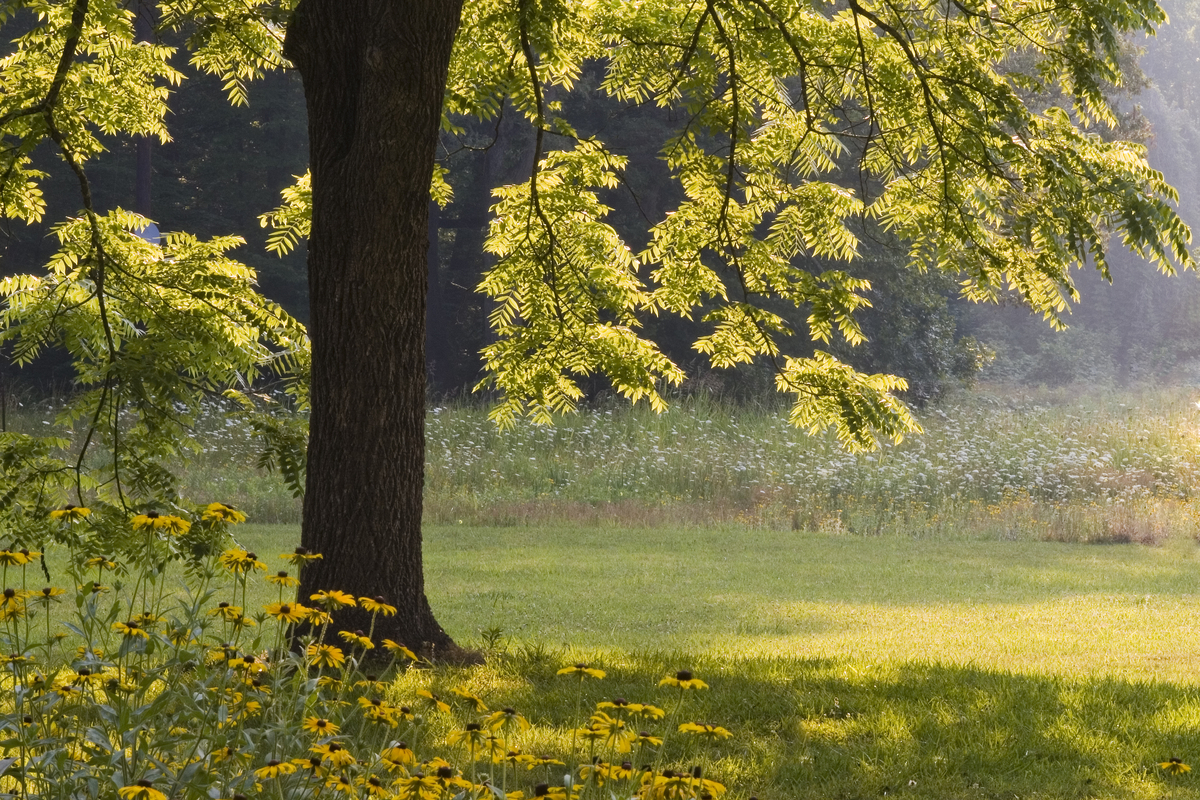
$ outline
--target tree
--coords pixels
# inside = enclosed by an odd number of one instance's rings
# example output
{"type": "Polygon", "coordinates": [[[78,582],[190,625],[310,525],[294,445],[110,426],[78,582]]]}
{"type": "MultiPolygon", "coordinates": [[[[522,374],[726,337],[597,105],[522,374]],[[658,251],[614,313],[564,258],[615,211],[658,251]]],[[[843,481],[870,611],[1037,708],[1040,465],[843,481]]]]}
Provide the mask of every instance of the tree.
{"type": "MultiPolygon", "coordinates": [[[[680,381],[683,371],[639,330],[647,314],[703,315],[695,348],[720,369],[765,356],[776,365],[778,389],[793,395],[792,422],[815,431],[830,426],[846,446],[859,449],[917,428],[892,392],[905,386],[900,377],[862,374],[821,348],[839,338],[855,345],[863,339],[854,312],[867,304],[868,283],[828,264],[858,258],[864,218],[906,243],[912,268],[958,274],[967,297],[981,302],[1011,291],[1054,323],[1077,294],[1069,270],[1090,263],[1106,275],[1109,236],[1168,270],[1192,266],[1188,230],[1173,211],[1174,191],[1146,163],[1140,145],[1103,141],[1080,126],[1116,122],[1102,86],[1120,81],[1121,36],[1158,25],[1164,15],[1152,0],[1046,3],[1025,0],[931,0],[914,6],[871,0],[808,6],[777,0],[632,1],[474,0],[462,4],[440,0],[301,0],[288,18],[286,4],[159,2],[163,29],[188,29],[196,63],[225,77],[236,100],[244,81],[273,64],[286,21],[285,55],[301,70],[308,107],[312,168],[272,215],[279,247],[308,236],[312,317],[312,407],[303,544],[326,554],[301,587],[385,595],[404,610],[381,633],[413,644],[450,645],[424,599],[420,557],[427,199],[449,200],[450,188],[435,161],[438,123],[453,132],[461,118],[517,113],[533,128],[526,182],[498,188],[486,247],[497,261],[479,287],[492,299],[495,340],[483,351],[500,425],[526,413],[541,421],[575,406],[584,377],[603,373],[620,394],[662,408],[662,384],[680,381]],[[682,202],[647,231],[647,244],[636,256],[608,223],[606,196],[620,187],[627,159],[569,119],[562,98],[591,64],[604,65],[603,90],[624,103],[656,103],[681,115],[683,130],[662,144],[665,163],[680,183],[682,202]],[[819,345],[809,356],[790,356],[780,345],[798,329],[819,345]],[[1060,88],[1070,107],[1035,109],[1028,100],[1060,88]]],[[[27,155],[40,139],[52,139],[88,193],[82,166],[92,126],[163,135],[164,98],[145,79],[177,80],[166,50],[129,48],[128,16],[115,0],[11,1],[3,7],[34,8],[45,15],[0,77],[20,89],[0,101],[8,173],[0,193],[7,217],[37,217],[36,175],[27,155]],[[104,47],[110,39],[143,76],[126,88],[150,105],[131,108],[114,93],[131,80],[104,47]],[[84,74],[105,91],[84,91],[84,74]],[[73,121],[70,139],[58,115],[73,121]]],[[[123,389],[124,337],[118,342],[105,300],[122,262],[107,257],[139,246],[90,208],[73,228],[75,259],[50,277],[9,280],[5,335],[31,347],[57,335],[73,348],[82,373],[108,389],[81,411],[105,420],[118,395],[148,421],[162,409],[123,389]],[[82,334],[67,326],[79,314],[98,321],[82,334]],[[79,303],[58,303],[61,285],[73,286],[79,303]]],[[[257,310],[257,336],[304,357],[286,319],[257,310]]],[[[189,402],[227,375],[214,369],[182,393],[189,402]]],[[[119,452],[120,423],[112,424],[108,443],[119,452]]]]}

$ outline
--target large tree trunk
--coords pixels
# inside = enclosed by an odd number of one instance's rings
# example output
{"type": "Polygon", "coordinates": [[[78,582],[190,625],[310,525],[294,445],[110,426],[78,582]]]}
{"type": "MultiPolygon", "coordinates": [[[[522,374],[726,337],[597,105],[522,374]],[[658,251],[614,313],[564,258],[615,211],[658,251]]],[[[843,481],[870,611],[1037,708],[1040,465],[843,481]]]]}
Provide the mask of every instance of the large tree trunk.
{"type": "MultiPolygon", "coordinates": [[[[313,198],[312,228],[308,248],[312,351],[310,442],[301,544],[325,557],[306,568],[300,590],[303,603],[317,589],[339,589],[361,596],[381,596],[400,610],[396,617],[378,619],[375,633],[416,648],[443,650],[454,645],[433,616],[424,593],[421,546],[425,395],[424,343],[428,237],[427,207],[449,57],[460,16],[461,0],[301,0],[289,26],[284,50],[303,77],[309,120],[313,198]]],[[[356,608],[335,614],[337,628],[367,630],[371,617],[356,608]]]]}

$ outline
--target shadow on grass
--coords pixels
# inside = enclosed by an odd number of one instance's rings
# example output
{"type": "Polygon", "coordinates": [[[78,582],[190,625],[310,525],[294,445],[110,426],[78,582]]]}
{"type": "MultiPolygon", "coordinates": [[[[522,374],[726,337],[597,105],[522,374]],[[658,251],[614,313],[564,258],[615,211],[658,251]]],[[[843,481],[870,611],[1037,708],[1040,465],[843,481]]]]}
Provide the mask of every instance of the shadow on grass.
{"type": "Polygon", "coordinates": [[[680,703],[680,691],[656,686],[661,677],[686,667],[710,683],[710,690],[685,693],[681,710],[654,728],[674,730],[682,721],[709,721],[732,730],[733,738],[700,751],[669,753],[677,767],[706,762],[709,775],[728,784],[736,797],[862,800],[878,797],[1001,800],[1032,798],[1200,798],[1200,778],[1167,775],[1157,764],[1171,757],[1200,760],[1200,700],[1196,690],[1167,684],[1032,676],[928,663],[875,666],[840,660],[686,658],[670,654],[620,654],[592,665],[608,670],[605,680],[583,682],[554,674],[574,657],[533,646],[495,657],[478,670],[425,673],[400,679],[401,695],[413,681],[450,687],[467,683],[494,707],[511,704],[540,725],[557,725],[558,737],[541,741],[543,748],[562,748],[579,702],[587,715],[595,702],[616,697],[657,704],[671,712],[680,703]]]}

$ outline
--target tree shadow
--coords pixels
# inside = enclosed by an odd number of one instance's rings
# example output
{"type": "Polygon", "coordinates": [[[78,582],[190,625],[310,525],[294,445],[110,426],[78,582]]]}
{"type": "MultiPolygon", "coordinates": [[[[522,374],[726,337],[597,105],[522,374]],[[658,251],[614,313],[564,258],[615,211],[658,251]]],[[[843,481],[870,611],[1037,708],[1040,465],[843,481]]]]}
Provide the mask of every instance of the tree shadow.
{"type": "MultiPolygon", "coordinates": [[[[652,725],[673,730],[683,721],[708,721],[728,728],[734,736],[705,750],[670,748],[664,764],[687,768],[698,762],[739,796],[857,800],[877,798],[1013,800],[1037,797],[1088,798],[1200,798],[1199,784],[1188,775],[1170,776],[1157,765],[1169,758],[1200,759],[1200,701],[1196,689],[1160,683],[1024,675],[972,667],[924,663],[875,665],[840,659],[752,659],[686,656],[679,653],[614,653],[592,664],[608,671],[604,680],[582,682],[555,674],[574,657],[534,645],[492,657],[482,673],[453,673],[437,680],[483,680],[493,687],[484,698],[515,707],[538,723],[558,725],[560,745],[572,725],[569,711],[579,703],[585,717],[597,701],[622,697],[635,702],[651,702],[677,714],[652,725]],[[707,691],[683,692],[656,684],[678,669],[689,669],[711,685],[707,691]]],[[[541,746],[556,747],[551,737],[541,746]]]]}

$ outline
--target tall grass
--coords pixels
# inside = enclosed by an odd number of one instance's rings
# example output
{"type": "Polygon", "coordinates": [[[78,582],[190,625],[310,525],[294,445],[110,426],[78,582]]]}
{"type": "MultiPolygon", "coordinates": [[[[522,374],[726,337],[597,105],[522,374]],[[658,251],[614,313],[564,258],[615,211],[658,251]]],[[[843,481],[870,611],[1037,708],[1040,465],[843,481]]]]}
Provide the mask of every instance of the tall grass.
{"type": "MultiPolygon", "coordinates": [[[[1196,532],[1198,523],[1193,494],[1200,481],[1200,411],[1194,402],[1200,393],[1184,388],[1089,393],[1078,388],[1044,391],[985,388],[919,414],[925,432],[868,454],[848,454],[828,435],[811,436],[788,425],[783,408],[729,406],[699,397],[681,401],[663,415],[616,404],[587,409],[545,427],[522,421],[510,430],[497,430],[479,404],[433,405],[427,416],[426,519],[435,524],[519,525],[569,522],[634,526],[733,524],[866,535],[963,536],[1109,542],[1160,542],[1170,531],[1196,532]]],[[[255,468],[256,445],[249,432],[214,405],[197,425],[202,448],[181,471],[186,495],[207,501],[216,497],[245,509],[254,521],[296,523],[301,506],[278,477],[255,468]]],[[[10,415],[16,426],[35,429],[55,411],[51,403],[10,415]]]]}

